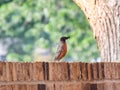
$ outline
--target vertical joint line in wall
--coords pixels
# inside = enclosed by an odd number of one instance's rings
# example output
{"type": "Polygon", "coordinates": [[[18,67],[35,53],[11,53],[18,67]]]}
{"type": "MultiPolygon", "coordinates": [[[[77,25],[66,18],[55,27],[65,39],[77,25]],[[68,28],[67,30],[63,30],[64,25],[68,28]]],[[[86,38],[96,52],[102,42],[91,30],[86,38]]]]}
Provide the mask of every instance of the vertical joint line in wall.
{"type": "Polygon", "coordinates": [[[49,66],[48,62],[44,63],[46,62],[43,62],[42,65],[44,77],[44,80],[49,80],[49,66]]]}
{"type": "Polygon", "coordinates": [[[90,64],[91,73],[91,77],[93,80],[93,69],[92,64],[90,64]]]}
{"type": "Polygon", "coordinates": [[[80,67],[81,79],[83,78],[82,73],[82,64],[80,62],[79,65],[80,67]]]}
{"type": "Polygon", "coordinates": [[[49,63],[47,61],[45,68],[46,76],[46,80],[49,80],[49,63]]]}
{"type": "Polygon", "coordinates": [[[102,73],[103,80],[105,77],[105,72],[104,67],[104,63],[101,63],[101,67],[102,73]]]}
{"type": "Polygon", "coordinates": [[[6,76],[8,81],[9,79],[9,65],[8,64],[10,63],[6,62],[6,76]]]}
{"type": "Polygon", "coordinates": [[[54,89],[55,90],[56,90],[55,84],[53,85],[54,89]]]}
{"type": "Polygon", "coordinates": [[[86,79],[88,79],[88,74],[87,63],[85,63],[86,75],[86,79]]]}
{"type": "Polygon", "coordinates": [[[68,73],[68,80],[70,80],[70,67],[69,63],[67,63],[67,67],[68,73]]]}
{"type": "Polygon", "coordinates": [[[43,73],[44,79],[45,81],[45,62],[43,62],[42,65],[43,73]]]}
{"type": "Polygon", "coordinates": [[[99,78],[99,67],[98,69],[99,64],[97,63],[96,63],[97,67],[96,65],[97,73],[97,78],[99,78]]]}

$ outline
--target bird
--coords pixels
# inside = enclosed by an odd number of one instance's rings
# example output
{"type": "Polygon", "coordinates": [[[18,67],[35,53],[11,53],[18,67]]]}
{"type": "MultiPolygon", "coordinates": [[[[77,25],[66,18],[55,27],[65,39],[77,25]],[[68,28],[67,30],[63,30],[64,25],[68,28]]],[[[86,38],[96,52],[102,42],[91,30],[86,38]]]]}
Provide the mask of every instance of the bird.
{"type": "Polygon", "coordinates": [[[60,39],[59,43],[56,54],[55,53],[54,61],[60,61],[60,59],[61,59],[66,55],[67,51],[67,47],[66,40],[70,38],[70,36],[66,37],[64,36],[63,35],[60,39]]]}

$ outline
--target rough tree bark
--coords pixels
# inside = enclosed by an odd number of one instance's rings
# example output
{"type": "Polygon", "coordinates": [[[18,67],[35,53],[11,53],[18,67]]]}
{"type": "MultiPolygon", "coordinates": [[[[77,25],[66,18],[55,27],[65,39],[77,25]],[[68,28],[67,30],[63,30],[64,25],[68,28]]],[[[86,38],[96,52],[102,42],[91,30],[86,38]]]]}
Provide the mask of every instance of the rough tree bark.
{"type": "Polygon", "coordinates": [[[112,62],[118,60],[116,61],[120,61],[120,0],[73,0],[83,11],[85,14],[92,28],[93,34],[96,40],[100,54],[102,62],[103,61],[110,61],[112,62]]]}

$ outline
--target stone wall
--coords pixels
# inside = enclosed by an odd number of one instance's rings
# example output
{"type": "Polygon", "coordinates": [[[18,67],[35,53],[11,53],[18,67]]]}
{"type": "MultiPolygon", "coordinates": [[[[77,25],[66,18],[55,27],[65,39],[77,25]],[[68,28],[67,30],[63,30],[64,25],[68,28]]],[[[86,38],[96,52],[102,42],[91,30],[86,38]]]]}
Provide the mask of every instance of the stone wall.
{"type": "Polygon", "coordinates": [[[120,63],[108,63],[110,62],[102,63],[84,63],[76,62],[72,63],[60,62],[40,62],[28,63],[10,62],[0,62],[0,90],[120,90],[120,63]]]}

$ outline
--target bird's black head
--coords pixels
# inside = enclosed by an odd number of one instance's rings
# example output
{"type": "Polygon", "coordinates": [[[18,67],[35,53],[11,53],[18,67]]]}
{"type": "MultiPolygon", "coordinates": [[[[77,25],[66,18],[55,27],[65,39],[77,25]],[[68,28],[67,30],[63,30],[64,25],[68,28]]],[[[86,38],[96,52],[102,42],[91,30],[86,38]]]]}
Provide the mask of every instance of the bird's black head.
{"type": "Polygon", "coordinates": [[[64,37],[64,36],[60,38],[60,42],[61,41],[65,42],[66,40],[70,38],[71,37],[64,37]]]}

